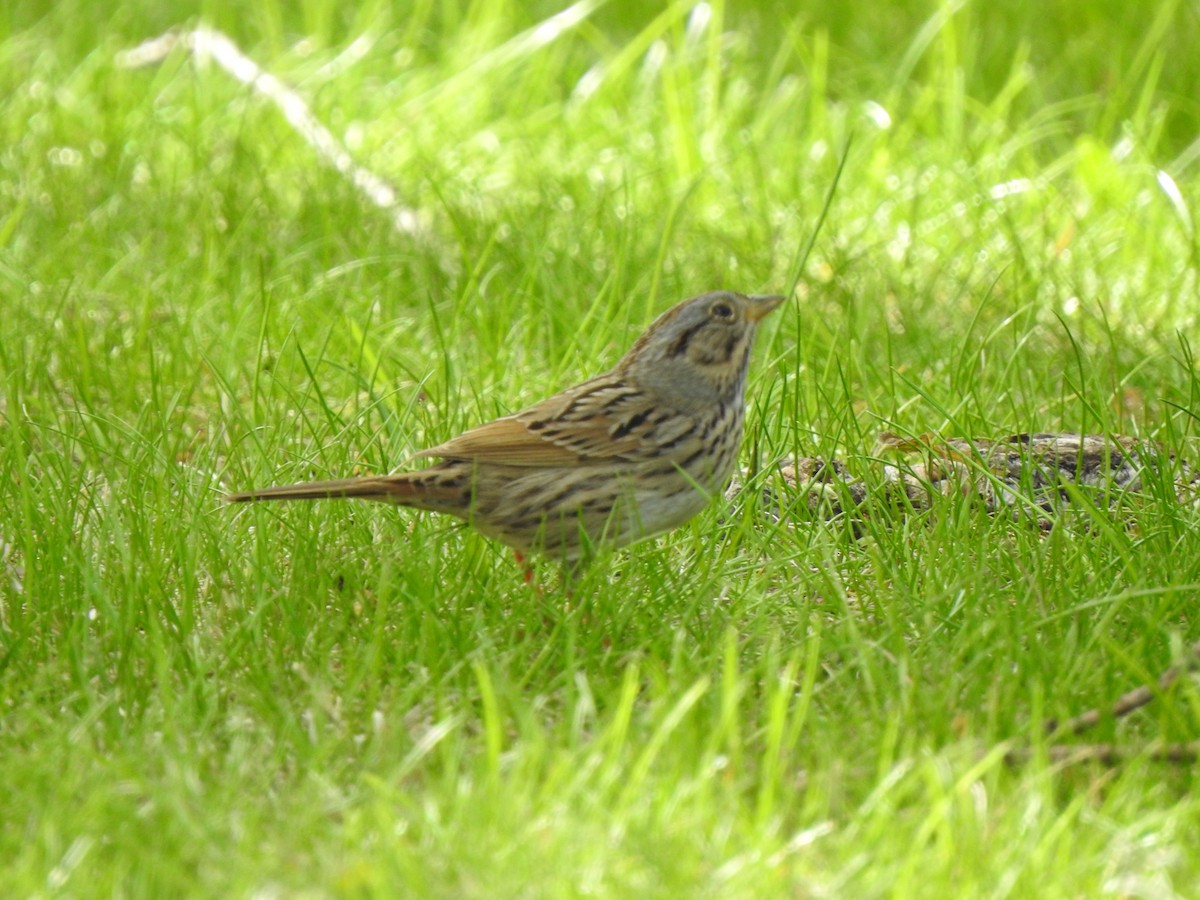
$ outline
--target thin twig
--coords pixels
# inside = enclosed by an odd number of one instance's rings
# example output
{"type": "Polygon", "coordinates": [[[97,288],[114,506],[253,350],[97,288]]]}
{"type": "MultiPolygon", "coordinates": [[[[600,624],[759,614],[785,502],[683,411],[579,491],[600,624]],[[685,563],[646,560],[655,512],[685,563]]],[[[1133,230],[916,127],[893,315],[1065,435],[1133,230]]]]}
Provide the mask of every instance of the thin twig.
{"type": "MultiPolygon", "coordinates": [[[[1184,660],[1167,668],[1159,678],[1156,687],[1144,685],[1128,692],[1117,699],[1108,712],[1114,719],[1123,717],[1149,703],[1157,696],[1165,691],[1183,674],[1200,666],[1200,642],[1193,644],[1184,660]]],[[[1097,725],[1104,718],[1105,712],[1098,707],[1086,711],[1060,724],[1056,718],[1048,718],[1043,725],[1043,731],[1052,738],[1081,733],[1097,725]]]]}
{"type": "MultiPolygon", "coordinates": [[[[1185,743],[1155,744],[1148,747],[1124,747],[1109,743],[1085,744],[1055,744],[1044,747],[1041,752],[1052,762],[1064,765],[1069,765],[1085,762],[1098,762],[1105,765],[1114,765],[1135,758],[1143,758],[1156,761],[1176,763],[1191,763],[1200,759],[1200,740],[1185,743]]],[[[1006,752],[1004,759],[1009,764],[1025,764],[1038,754],[1032,747],[1015,747],[1006,752]]]]}
{"type": "MultiPolygon", "coordinates": [[[[1051,761],[1065,766],[1089,761],[1111,766],[1137,757],[1172,763],[1191,763],[1200,760],[1200,740],[1185,743],[1153,744],[1148,747],[1122,747],[1112,743],[1072,744],[1056,743],[1047,745],[1039,751],[1051,761]]],[[[1182,661],[1167,668],[1159,678],[1155,686],[1143,685],[1120,696],[1106,713],[1117,720],[1144,706],[1163,693],[1184,674],[1200,667],[1200,641],[1193,644],[1182,661]]],[[[1098,724],[1106,714],[1099,708],[1092,708],[1062,723],[1052,717],[1044,721],[1043,730],[1051,739],[1080,734],[1098,724]]],[[[1003,757],[1008,764],[1024,764],[1040,752],[1026,745],[1009,749],[1003,757]]]]}

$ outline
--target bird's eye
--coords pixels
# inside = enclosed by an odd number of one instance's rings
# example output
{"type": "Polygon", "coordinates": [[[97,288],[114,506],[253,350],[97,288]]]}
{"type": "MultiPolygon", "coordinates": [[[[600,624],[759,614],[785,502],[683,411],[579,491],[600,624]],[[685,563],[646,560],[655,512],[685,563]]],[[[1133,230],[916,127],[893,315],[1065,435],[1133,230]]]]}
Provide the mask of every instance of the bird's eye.
{"type": "Polygon", "coordinates": [[[711,312],[714,317],[721,319],[728,319],[732,317],[734,313],[733,308],[728,304],[724,302],[718,302],[711,307],[711,312]]]}

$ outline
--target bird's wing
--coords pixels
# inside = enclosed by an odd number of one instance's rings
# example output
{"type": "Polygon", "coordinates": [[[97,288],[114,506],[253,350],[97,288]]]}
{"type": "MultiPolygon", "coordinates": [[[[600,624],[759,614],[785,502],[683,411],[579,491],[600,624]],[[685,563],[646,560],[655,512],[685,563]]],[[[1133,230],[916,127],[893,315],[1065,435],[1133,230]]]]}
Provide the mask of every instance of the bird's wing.
{"type": "Polygon", "coordinates": [[[552,397],[521,412],[478,426],[438,446],[420,452],[415,456],[467,460],[522,467],[569,467],[605,461],[635,461],[666,453],[694,428],[692,420],[677,413],[656,409],[641,391],[612,376],[602,376],[552,397]]]}

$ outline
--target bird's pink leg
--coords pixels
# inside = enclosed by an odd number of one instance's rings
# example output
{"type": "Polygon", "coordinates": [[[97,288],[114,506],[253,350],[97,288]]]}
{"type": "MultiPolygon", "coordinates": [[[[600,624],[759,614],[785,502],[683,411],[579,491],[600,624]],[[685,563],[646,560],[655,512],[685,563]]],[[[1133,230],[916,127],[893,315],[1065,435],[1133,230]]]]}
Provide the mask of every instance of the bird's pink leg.
{"type": "Polygon", "coordinates": [[[534,575],[533,567],[521,551],[514,549],[513,554],[516,562],[523,570],[523,575],[525,583],[530,586],[533,583],[534,575]]]}

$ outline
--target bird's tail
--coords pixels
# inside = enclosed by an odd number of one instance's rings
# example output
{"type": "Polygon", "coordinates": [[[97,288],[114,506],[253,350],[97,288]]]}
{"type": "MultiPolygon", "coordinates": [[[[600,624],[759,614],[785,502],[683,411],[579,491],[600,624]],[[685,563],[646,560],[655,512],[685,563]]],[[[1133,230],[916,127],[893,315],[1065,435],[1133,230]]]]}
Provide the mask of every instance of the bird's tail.
{"type": "Polygon", "coordinates": [[[235,503],[270,500],[303,500],[345,498],[360,498],[409,505],[420,505],[421,499],[435,499],[440,490],[438,486],[421,477],[425,473],[410,473],[396,475],[365,477],[284,485],[227,494],[226,501],[235,503]]]}

